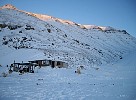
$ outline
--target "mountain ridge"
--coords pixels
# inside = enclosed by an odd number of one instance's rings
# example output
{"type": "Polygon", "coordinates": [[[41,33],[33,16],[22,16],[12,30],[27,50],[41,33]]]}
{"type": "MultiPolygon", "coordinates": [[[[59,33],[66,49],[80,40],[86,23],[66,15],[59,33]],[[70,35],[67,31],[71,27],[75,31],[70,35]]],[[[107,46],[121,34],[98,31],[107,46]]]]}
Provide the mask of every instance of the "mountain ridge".
{"type": "Polygon", "coordinates": [[[28,12],[21,10],[18,9],[14,6],[10,4],[7,4],[3,6],[2,5],[1,9],[11,9],[26,13],[27,14],[28,14],[40,19],[41,20],[45,21],[50,20],[59,21],[59,22],[67,24],[80,26],[81,28],[90,29],[100,29],[104,31],[105,30],[118,30],[109,26],[107,27],[102,26],[90,25],[78,24],[72,21],[62,19],[47,15],[43,14],[38,14],[30,12],[28,12]]]}

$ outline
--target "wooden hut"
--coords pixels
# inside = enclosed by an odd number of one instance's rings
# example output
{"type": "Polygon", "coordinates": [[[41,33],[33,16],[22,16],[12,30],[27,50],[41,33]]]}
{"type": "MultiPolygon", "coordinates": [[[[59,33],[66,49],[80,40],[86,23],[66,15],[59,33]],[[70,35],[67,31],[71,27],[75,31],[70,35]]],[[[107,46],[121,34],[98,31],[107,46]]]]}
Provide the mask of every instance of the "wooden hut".
{"type": "Polygon", "coordinates": [[[26,63],[14,63],[13,66],[13,71],[20,72],[20,73],[25,72],[35,73],[34,72],[35,65],[34,64],[26,63]]]}
{"type": "Polygon", "coordinates": [[[40,60],[28,61],[29,63],[34,64],[38,64],[36,65],[41,67],[44,66],[51,66],[53,68],[57,67],[60,68],[67,68],[68,66],[68,64],[62,61],[58,61],[43,59],[45,60],[40,60]]]}
{"type": "Polygon", "coordinates": [[[10,71],[12,66],[13,70],[13,71],[20,72],[20,73],[25,72],[35,73],[34,72],[34,70],[36,66],[42,67],[43,66],[51,66],[53,68],[68,68],[68,63],[61,61],[56,61],[44,59],[45,60],[40,60],[28,61],[28,63],[22,63],[24,62],[20,63],[15,63],[15,60],[13,64],[11,64],[10,69],[10,71]]]}
{"type": "Polygon", "coordinates": [[[61,61],[52,61],[51,65],[52,67],[63,68],[68,68],[68,63],[61,61]]]}
{"type": "Polygon", "coordinates": [[[39,67],[44,66],[50,66],[51,64],[51,60],[45,60],[47,59],[43,60],[39,60],[29,61],[28,62],[32,64],[37,64],[37,66],[41,66],[39,67]]]}

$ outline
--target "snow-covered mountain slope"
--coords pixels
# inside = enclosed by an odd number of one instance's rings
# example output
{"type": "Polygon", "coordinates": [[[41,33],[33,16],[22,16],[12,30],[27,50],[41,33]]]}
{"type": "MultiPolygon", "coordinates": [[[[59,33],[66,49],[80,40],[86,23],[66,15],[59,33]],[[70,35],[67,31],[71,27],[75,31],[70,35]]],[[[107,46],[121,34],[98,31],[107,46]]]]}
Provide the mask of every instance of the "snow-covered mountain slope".
{"type": "Polygon", "coordinates": [[[64,20],[50,16],[47,15],[37,14],[19,10],[13,6],[11,5],[6,5],[0,8],[0,53],[0,64],[5,65],[13,63],[14,60],[19,61],[24,61],[40,59],[46,59],[61,60],[67,62],[68,62],[69,66],[71,67],[79,65],[82,65],[86,67],[91,67],[94,65],[98,65],[110,63],[122,59],[125,54],[136,49],[136,39],[129,34],[124,30],[117,30],[111,27],[105,27],[90,25],[83,25],[75,23],[71,21],[64,20]]]}
{"type": "Polygon", "coordinates": [[[111,27],[106,27],[91,25],[83,25],[75,23],[71,21],[64,20],[46,15],[36,14],[24,11],[19,10],[11,5],[6,5],[0,8],[0,100],[32,100],[30,99],[37,100],[102,100],[136,100],[136,82],[135,78],[136,74],[136,39],[129,34],[124,30],[118,30],[111,27]],[[9,65],[15,61],[18,62],[26,62],[30,60],[36,60],[38,59],[46,59],[61,60],[67,62],[71,68],[66,69],[61,67],[61,69],[48,67],[43,67],[39,69],[39,67],[35,67],[34,72],[36,73],[29,73],[21,74],[17,72],[12,72],[12,74],[9,74],[7,65],[9,65]],[[80,70],[81,74],[74,73],[80,65],[84,66],[85,68],[80,70]]]}

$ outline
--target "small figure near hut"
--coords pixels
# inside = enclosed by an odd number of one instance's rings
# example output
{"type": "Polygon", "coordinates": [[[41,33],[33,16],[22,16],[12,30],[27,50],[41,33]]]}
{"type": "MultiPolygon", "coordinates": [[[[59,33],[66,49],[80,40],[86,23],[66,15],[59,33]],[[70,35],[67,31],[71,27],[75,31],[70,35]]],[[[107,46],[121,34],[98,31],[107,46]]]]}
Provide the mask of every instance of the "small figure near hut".
{"type": "Polygon", "coordinates": [[[13,64],[11,64],[8,72],[10,74],[14,71],[12,70],[13,64]]]}
{"type": "Polygon", "coordinates": [[[74,72],[80,74],[81,74],[80,67],[77,67],[77,71],[74,72]]]}

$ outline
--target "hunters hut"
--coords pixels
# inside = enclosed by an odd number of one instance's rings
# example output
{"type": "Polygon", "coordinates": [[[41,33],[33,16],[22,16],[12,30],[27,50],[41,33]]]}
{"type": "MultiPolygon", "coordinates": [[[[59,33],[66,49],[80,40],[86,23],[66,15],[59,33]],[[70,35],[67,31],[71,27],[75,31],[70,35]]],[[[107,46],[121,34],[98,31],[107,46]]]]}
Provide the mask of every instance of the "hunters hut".
{"type": "Polygon", "coordinates": [[[68,68],[68,63],[60,61],[52,61],[52,67],[63,68],[68,68]]]}
{"type": "Polygon", "coordinates": [[[10,69],[10,71],[12,67],[13,69],[13,71],[23,73],[23,72],[27,72],[34,73],[34,70],[36,66],[43,67],[47,66],[51,66],[53,68],[68,68],[68,63],[61,61],[55,61],[44,59],[45,60],[40,60],[28,61],[28,63],[22,63],[24,62],[20,63],[15,63],[15,60],[13,64],[11,64],[10,69]]]}
{"type": "Polygon", "coordinates": [[[41,60],[29,61],[28,62],[32,64],[36,64],[40,67],[45,66],[51,66],[53,68],[57,67],[60,68],[67,68],[68,66],[68,64],[64,62],[60,61],[55,61],[44,59],[45,60],[41,60]]]}
{"type": "Polygon", "coordinates": [[[45,66],[50,66],[51,64],[51,60],[45,60],[47,59],[43,60],[40,60],[28,61],[30,64],[35,64],[40,67],[45,66]]]}
{"type": "Polygon", "coordinates": [[[23,72],[27,72],[34,73],[34,69],[36,65],[28,63],[22,63],[24,62],[20,63],[16,63],[12,64],[13,70],[14,71],[22,73],[23,72]]]}

